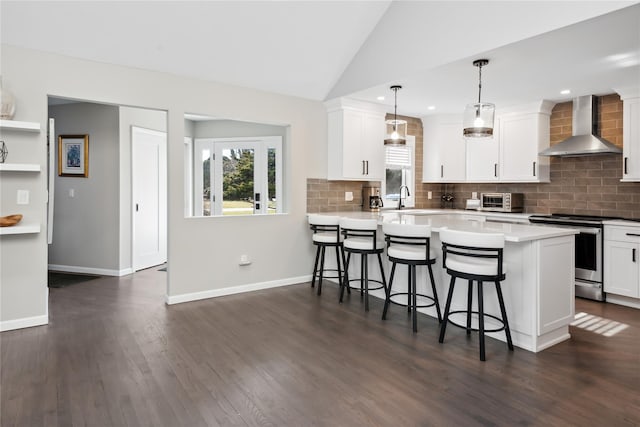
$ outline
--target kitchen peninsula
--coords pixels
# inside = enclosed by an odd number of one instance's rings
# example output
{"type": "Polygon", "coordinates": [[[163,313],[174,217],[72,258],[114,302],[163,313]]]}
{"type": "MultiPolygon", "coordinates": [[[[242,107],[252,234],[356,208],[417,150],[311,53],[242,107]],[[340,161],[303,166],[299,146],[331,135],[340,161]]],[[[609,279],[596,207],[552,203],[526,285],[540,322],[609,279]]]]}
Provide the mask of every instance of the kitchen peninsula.
{"type": "MultiPolygon", "coordinates": [[[[570,338],[569,325],[574,319],[574,240],[575,230],[529,225],[513,221],[526,221],[526,215],[510,214],[489,214],[478,212],[443,210],[401,210],[376,212],[339,212],[330,214],[353,218],[377,218],[380,224],[387,223],[425,224],[432,227],[431,246],[435,250],[438,259],[434,267],[436,285],[441,301],[446,299],[450,278],[442,267],[442,254],[439,232],[443,228],[484,233],[503,233],[506,241],[504,255],[506,278],[502,287],[514,345],[533,352],[537,352],[570,338]]],[[[500,312],[494,287],[485,286],[485,313],[500,312]]],[[[394,290],[407,286],[406,269],[399,268],[396,272],[394,290]]],[[[463,287],[458,287],[454,295],[452,309],[462,309],[466,298],[462,291],[463,287]]],[[[426,271],[418,270],[418,291],[427,285],[426,271]]],[[[351,259],[350,271],[359,271],[358,259],[351,259]]],[[[418,310],[436,318],[435,307],[418,310]]],[[[503,332],[488,335],[500,340],[505,341],[503,332]]],[[[384,299],[383,290],[371,292],[370,294],[384,299]]],[[[372,268],[369,274],[373,279],[377,273],[377,268],[372,268]]],[[[489,317],[486,321],[488,327],[493,326],[489,317]]],[[[385,266],[386,274],[389,275],[389,267],[385,266]]]]}

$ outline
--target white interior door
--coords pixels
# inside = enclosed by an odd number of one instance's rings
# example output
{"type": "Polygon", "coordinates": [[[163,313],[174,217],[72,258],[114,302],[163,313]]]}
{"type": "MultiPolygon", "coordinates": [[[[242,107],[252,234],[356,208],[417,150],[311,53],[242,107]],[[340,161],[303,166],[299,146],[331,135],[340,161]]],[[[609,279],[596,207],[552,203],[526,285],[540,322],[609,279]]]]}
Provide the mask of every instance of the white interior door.
{"type": "Polygon", "coordinates": [[[133,270],[136,271],[165,263],[167,259],[167,173],[166,150],[166,133],[132,126],[132,191],[133,199],[132,203],[133,211],[133,270]]]}

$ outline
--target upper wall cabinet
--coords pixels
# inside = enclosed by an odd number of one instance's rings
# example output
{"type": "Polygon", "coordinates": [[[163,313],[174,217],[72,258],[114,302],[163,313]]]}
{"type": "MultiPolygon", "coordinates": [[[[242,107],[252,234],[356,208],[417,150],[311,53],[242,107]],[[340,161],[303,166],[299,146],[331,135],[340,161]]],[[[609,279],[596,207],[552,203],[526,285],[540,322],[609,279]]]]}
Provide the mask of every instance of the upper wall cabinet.
{"type": "Polygon", "coordinates": [[[623,91],[619,92],[623,101],[623,170],[622,181],[629,181],[633,182],[640,181],[640,88],[635,90],[623,91]]]}
{"type": "Polygon", "coordinates": [[[422,182],[428,183],[435,182],[464,182],[466,173],[465,168],[465,154],[466,150],[461,116],[439,115],[423,118],[423,175],[422,182]]]}
{"type": "Polygon", "coordinates": [[[466,138],[466,180],[470,182],[492,182],[500,180],[500,146],[499,119],[495,119],[494,133],[492,137],[478,138],[466,138]]]}
{"type": "Polygon", "coordinates": [[[547,101],[543,101],[524,106],[517,111],[499,114],[500,161],[500,182],[550,182],[550,157],[539,156],[538,153],[550,146],[550,116],[554,103],[547,101]]]}
{"type": "Polygon", "coordinates": [[[540,151],[549,146],[550,116],[553,103],[547,100],[502,112],[498,115],[494,124],[494,134],[492,138],[463,138],[461,117],[453,116],[430,116],[423,119],[424,135],[424,163],[423,182],[550,182],[549,158],[537,155],[540,151]]]}
{"type": "Polygon", "coordinates": [[[330,101],[325,104],[328,114],[328,180],[346,180],[379,181],[383,180],[384,161],[385,110],[382,106],[342,98],[330,101]]]}

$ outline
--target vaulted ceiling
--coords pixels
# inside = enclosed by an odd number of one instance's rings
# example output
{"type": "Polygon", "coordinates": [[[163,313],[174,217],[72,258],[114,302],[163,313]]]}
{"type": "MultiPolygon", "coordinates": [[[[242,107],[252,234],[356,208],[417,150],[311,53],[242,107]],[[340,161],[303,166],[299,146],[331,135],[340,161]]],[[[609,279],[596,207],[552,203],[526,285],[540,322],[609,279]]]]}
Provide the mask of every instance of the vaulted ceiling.
{"type": "Polygon", "coordinates": [[[305,1],[193,1],[90,2],[84,1],[4,1],[0,3],[1,42],[101,62],[164,72],[317,100],[348,96],[392,106],[393,99],[389,84],[404,85],[398,94],[399,114],[416,115],[458,112],[477,98],[477,69],[471,65],[473,59],[485,57],[491,61],[483,71],[483,99],[501,107],[543,99],[561,101],[578,95],[610,93],[617,88],[640,86],[640,4],[636,1],[305,1]],[[571,95],[559,95],[561,89],[571,89],[571,95]]]}

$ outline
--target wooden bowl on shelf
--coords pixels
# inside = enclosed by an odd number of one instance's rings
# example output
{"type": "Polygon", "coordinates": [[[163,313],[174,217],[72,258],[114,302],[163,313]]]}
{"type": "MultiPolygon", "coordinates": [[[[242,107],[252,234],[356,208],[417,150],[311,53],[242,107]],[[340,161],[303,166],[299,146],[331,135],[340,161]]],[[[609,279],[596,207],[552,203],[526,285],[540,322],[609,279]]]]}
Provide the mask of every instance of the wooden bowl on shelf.
{"type": "Polygon", "coordinates": [[[22,214],[12,214],[14,215],[3,216],[5,217],[0,217],[0,227],[4,227],[13,226],[20,222],[23,216],[22,214]]]}

